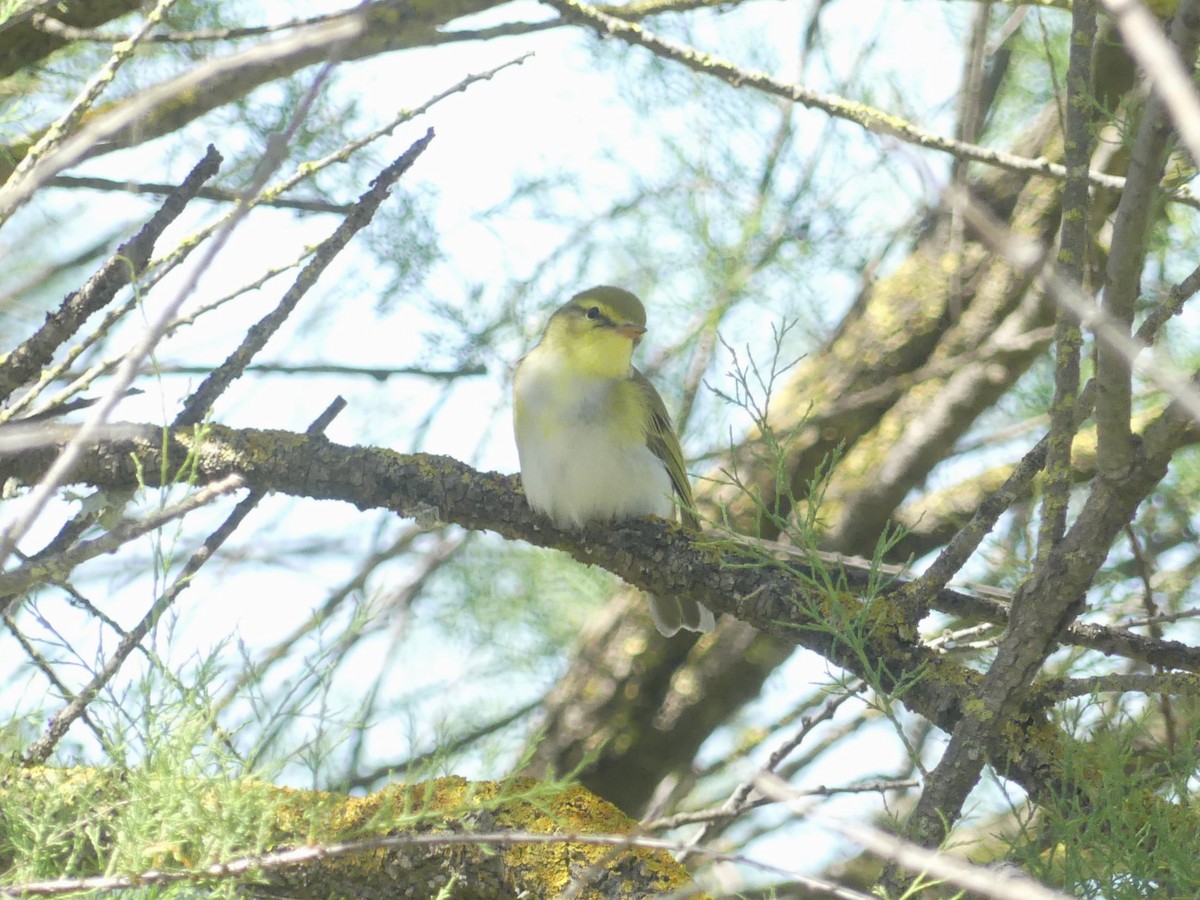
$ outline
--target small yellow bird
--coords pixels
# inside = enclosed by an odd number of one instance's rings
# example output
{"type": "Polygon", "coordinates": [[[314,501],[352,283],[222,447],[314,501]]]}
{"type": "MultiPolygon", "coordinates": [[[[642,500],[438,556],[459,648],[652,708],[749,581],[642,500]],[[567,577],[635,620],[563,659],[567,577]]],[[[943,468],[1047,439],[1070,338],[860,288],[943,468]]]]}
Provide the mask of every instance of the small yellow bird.
{"type": "MultiPolygon", "coordinates": [[[[552,315],[538,344],[518,364],[514,379],[514,427],[524,489],[530,506],[563,527],[580,527],[593,522],[652,515],[675,518],[675,496],[679,497],[685,527],[699,531],[680,445],[661,397],[642,373],[632,366],[632,353],[646,331],[644,306],[634,294],[613,286],[597,286],[575,295],[552,315]]],[[[694,600],[650,597],[651,611],[658,631],[668,638],[682,628],[706,633],[715,626],[712,612],[694,600]]]]}

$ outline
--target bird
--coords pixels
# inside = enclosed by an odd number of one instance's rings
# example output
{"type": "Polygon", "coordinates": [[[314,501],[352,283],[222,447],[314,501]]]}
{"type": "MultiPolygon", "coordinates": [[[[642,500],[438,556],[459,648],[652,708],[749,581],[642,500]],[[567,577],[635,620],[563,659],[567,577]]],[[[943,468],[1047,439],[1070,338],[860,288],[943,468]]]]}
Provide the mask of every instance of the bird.
{"type": "MultiPolygon", "coordinates": [[[[677,506],[685,528],[700,533],[680,444],[663,401],[651,382],[632,363],[633,352],[647,331],[645,306],[632,292],[610,285],[599,285],[575,294],[551,315],[538,343],[518,362],[513,379],[514,428],[523,486],[529,506],[563,528],[581,528],[593,523],[655,515],[674,520],[677,506]]],[[[693,599],[649,596],[655,628],[667,638],[682,630],[711,632],[716,622],[711,611],[693,599]]]]}

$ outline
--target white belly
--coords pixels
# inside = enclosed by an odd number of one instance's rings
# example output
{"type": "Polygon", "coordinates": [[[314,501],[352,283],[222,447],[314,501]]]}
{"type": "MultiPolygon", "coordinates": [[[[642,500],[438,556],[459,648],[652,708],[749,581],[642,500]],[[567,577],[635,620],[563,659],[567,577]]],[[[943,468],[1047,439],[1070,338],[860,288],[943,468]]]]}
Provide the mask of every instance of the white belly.
{"type": "Polygon", "coordinates": [[[620,439],[593,414],[604,406],[604,392],[612,389],[607,380],[573,384],[566,391],[560,371],[528,366],[528,359],[515,388],[524,413],[516,421],[516,438],[525,493],[532,508],[545,514],[561,527],[579,527],[594,521],[655,515],[671,518],[674,512],[671,483],[663,462],[640,440],[620,439]]]}

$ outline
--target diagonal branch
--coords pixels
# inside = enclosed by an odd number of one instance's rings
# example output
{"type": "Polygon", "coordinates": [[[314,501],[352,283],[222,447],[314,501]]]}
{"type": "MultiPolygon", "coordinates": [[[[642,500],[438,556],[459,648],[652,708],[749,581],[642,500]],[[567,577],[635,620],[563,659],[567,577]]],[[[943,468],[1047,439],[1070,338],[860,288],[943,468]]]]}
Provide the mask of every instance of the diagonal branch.
{"type": "MultiPolygon", "coordinates": [[[[85,713],[90,704],[119,671],[129,657],[151,631],[180,593],[188,586],[193,575],[233,530],[222,526],[192,557],[180,575],[169,588],[157,597],[144,617],[131,629],[123,635],[116,650],[84,688],[76,695],[50,720],[43,735],[26,749],[21,756],[21,763],[27,766],[44,763],[72,724],[85,713]]],[[[166,514],[176,517],[220,495],[241,487],[241,479],[234,474],[216,483],[211,484],[160,514],[135,523],[138,533],[160,525],[166,514]]],[[[129,538],[124,529],[115,529],[108,535],[129,538]]],[[[243,499],[238,511],[247,503],[243,499]]]]}
{"type": "Polygon", "coordinates": [[[137,131],[144,141],[145,129],[152,125],[155,117],[175,108],[181,99],[189,96],[205,98],[211,102],[209,110],[219,105],[217,89],[222,81],[242,76],[246,69],[258,66],[277,73],[273,67],[300,57],[310,65],[338,57],[340,45],[361,33],[366,26],[364,16],[352,16],[293,36],[201,64],[174,79],[139,92],[136,96],[98,113],[46,153],[7,179],[0,191],[0,220],[7,217],[56,175],[91,155],[99,148],[114,149],[127,143],[129,131],[137,131]]]}
{"type": "MultiPolygon", "coordinates": [[[[27,150],[5,182],[2,194],[11,190],[14,194],[18,193],[21,185],[41,160],[57,150],[59,146],[76,131],[80,123],[103,91],[110,86],[120,68],[133,57],[139,45],[154,27],[159,23],[174,4],[175,0],[159,0],[147,15],[139,30],[128,40],[115,45],[110,59],[92,76],[68,109],[51,124],[27,150]]],[[[5,221],[15,207],[15,203],[5,206],[0,203],[0,222],[5,221]]]]}
{"type": "Polygon", "coordinates": [[[73,336],[91,315],[109,303],[118,291],[144,270],[151,257],[155,242],[208,180],[215,175],[222,160],[220,154],[210,144],[205,155],[178,187],[174,188],[161,207],[138,233],[120,246],[95,275],[79,290],[70,294],[56,311],[50,314],[41,329],[0,361],[0,399],[6,399],[18,386],[31,378],[51,360],[56,349],[73,336]]]}
{"type": "MultiPolygon", "coordinates": [[[[116,651],[84,689],[53,718],[42,736],[25,750],[21,757],[22,764],[27,766],[45,762],[73,722],[85,713],[88,706],[98,693],[116,674],[127,659],[175,601],[191,584],[196,574],[213,556],[263,498],[266,492],[259,488],[252,488],[220,525],[192,555],[169,587],[155,599],[147,613],[135,627],[123,635],[116,651]]],[[[233,474],[218,482],[207,486],[173,507],[143,521],[158,519],[160,525],[164,514],[178,509],[191,501],[189,508],[194,508],[220,494],[240,488],[243,482],[240,476],[233,474]]],[[[340,395],[312,422],[306,432],[307,437],[315,437],[321,434],[346,405],[340,395]]],[[[122,529],[118,528],[95,543],[109,538],[122,529]]],[[[181,515],[190,510],[185,509],[174,514],[181,515]]]]}
{"type": "Polygon", "coordinates": [[[241,376],[252,359],[283,324],[310,287],[355,234],[368,224],[397,181],[412,165],[433,139],[434,131],[430,129],[375,178],[370,189],[361,196],[351,212],[321,245],[275,308],[250,328],[241,344],[222,364],[212,371],[187,400],[174,422],[175,426],[199,424],[210,411],[216,400],[232,382],[241,376]]]}
{"type": "Polygon", "coordinates": [[[1025,582],[1014,597],[1008,631],[971,704],[972,713],[959,719],[943,757],[931,776],[913,814],[912,834],[925,846],[936,846],[944,839],[949,825],[956,819],[985,762],[976,749],[991,742],[1002,727],[1008,727],[1024,703],[1027,690],[1064,629],[1082,608],[1085,595],[1118,533],[1131,521],[1138,506],[1165,475],[1169,461],[1188,429],[1188,422],[1173,406],[1147,428],[1143,445],[1125,479],[1118,482],[1098,478],[1074,525],[1025,582]]]}
{"type": "MultiPolygon", "coordinates": [[[[660,37],[639,25],[611,15],[578,0],[540,0],[567,18],[591,26],[603,36],[612,36],[647,49],[659,56],[680,63],[694,71],[714,76],[735,87],[749,87],[825,113],[836,118],[852,122],[869,131],[922,147],[946,153],[958,159],[978,162],[1015,172],[1046,177],[1061,181],[1067,178],[1067,167],[1042,157],[1029,158],[929,132],[898,116],[860,102],[822,93],[802,86],[781,81],[759,72],[744,69],[730,62],[695,48],[660,37]]],[[[1090,184],[1113,190],[1122,190],[1125,178],[1094,171],[1089,173],[1090,184]]],[[[1172,199],[1195,206],[1200,199],[1176,192],[1172,199]]]]}
{"type": "MultiPolygon", "coordinates": [[[[500,5],[500,0],[444,0],[438,3],[398,4],[390,0],[379,0],[354,7],[328,19],[299,27],[275,40],[260,43],[225,56],[206,60],[179,75],[97,112],[79,131],[33,168],[21,185],[0,190],[0,211],[23,202],[33,189],[82,159],[143,143],[175,131],[211,111],[241,98],[262,85],[288,77],[310,66],[335,60],[346,61],[437,42],[448,33],[441,30],[450,21],[500,5]]],[[[0,179],[5,179],[28,150],[33,138],[5,148],[0,155],[0,179]]],[[[3,47],[0,43],[0,68],[3,63],[3,47]]]]}

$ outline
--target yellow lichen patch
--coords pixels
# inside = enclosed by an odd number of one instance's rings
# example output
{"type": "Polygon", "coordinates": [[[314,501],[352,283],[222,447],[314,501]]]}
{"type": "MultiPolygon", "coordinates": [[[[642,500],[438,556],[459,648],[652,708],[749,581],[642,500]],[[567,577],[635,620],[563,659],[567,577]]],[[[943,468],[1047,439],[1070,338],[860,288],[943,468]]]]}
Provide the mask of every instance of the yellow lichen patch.
{"type": "MultiPolygon", "coordinates": [[[[647,877],[652,881],[655,891],[664,893],[680,889],[691,883],[687,871],[668,854],[646,848],[596,845],[564,842],[559,844],[515,844],[504,850],[506,863],[511,869],[523,871],[531,883],[542,885],[547,895],[554,895],[568,888],[575,879],[591,870],[608,885],[629,883],[628,897],[644,896],[647,877]],[[621,872],[639,871],[638,879],[623,878],[621,872]]],[[[582,787],[575,786],[563,789],[547,801],[518,800],[497,810],[496,822],[515,831],[532,831],[540,833],[630,835],[637,834],[637,824],[612,804],[597,797],[582,787]]],[[[504,786],[529,791],[531,796],[537,793],[537,783],[528,779],[517,779],[504,786]]],[[[596,892],[585,890],[580,896],[592,896],[596,892]]]]}
{"type": "MultiPolygon", "coordinates": [[[[475,783],[453,776],[411,785],[397,784],[361,798],[278,789],[276,824],[279,845],[327,843],[402,834],[519,832],[540,834],[625,836],[637,834],[637,824],[614,806],[580,787],[554,788],[530,778],[475,783]],[[284,835],[293,828],[291,841],[284,835]]],[[[628,897],[643,896],[648,882],[657,892],[669,892],[691,884],[686,870],[662,850],[564,841],[547,843],[500,841],[495,848],[503,861],[504,881],[516,892],[553,896],[565,890],[573,881],[591,871],[608,885],[630,883],[628,897]]],[[[398,865],[393,851],[383,848],[320,862],[323,869],[343,875],[347,884],[362,883],[380,877],[398,865]]],[[[579,897],[597,896],[597,892],[585,889],[579,897]]]]}
{"type": "Polygon", "coordinates": [[[395,784],[362,798],[284,788],[257,781],[190,780],[187,785],[160,783],[159,774],[110,770],[45,768],[0,776],[0,799],[11,805],[50,804],[67,833],[84,814],[91,832],[77,845],[66,846],[60,865],[86,875],[105,868],[111,862],[119,870],[200,868],[216,860],[305,847],[323,847],[330,851],[281,868],[268,867],[245,874],[249,880],[269,884],[293,897],[434,896],[452,884],[454,898],[557,896],[575,881],[580,883],[579,897],[652,896],[691,886],[687,871],[666,851],[625,845],[622,838],[639,834],[637,823],[582,787],[565,787],[528,778],[476,783],[455,776],[412,785],[395,784]],[[186,827],[159,827],[158,819],[138,823],[152,825],[130,848],[93,846],[91,841],[116,832],[115,822],[138,802],[162,803],[169,794],[186,827]],[[252,819],[245,843],[215,846],[207,840],[209,833],[227,833],[221,818],[236,816],[241,825],[252,819]],[[567,838],[601,836],[608,842],[587,843],[567,838]],[[487,841],[464,840],[471,835],[490,835],[487,841]],[[521,839],[522,835],[549,836],[552,840],[521,839]]]}
{"type": "Polygon", "coordinates": [[[1058,727],[1045,718],[1030,724],[1011,721],[1006,725],[1003,735],[1008,742],[1010,758],[1022,754],[1030,754],[1056,765],[1061,762],[1063,750],[1062,734],[1058,727]]]}
{"type": "Polygon", "coordinates": [[[877,596],[870,599],[865,606],[862,617],[867,624],[868,633],[873,635],[879,633],[879,629],[885,629],[887,633],[901,635],[906,642],[916,641],[917,633],[904,610],[889,596],[877,596]]]}

